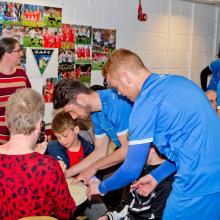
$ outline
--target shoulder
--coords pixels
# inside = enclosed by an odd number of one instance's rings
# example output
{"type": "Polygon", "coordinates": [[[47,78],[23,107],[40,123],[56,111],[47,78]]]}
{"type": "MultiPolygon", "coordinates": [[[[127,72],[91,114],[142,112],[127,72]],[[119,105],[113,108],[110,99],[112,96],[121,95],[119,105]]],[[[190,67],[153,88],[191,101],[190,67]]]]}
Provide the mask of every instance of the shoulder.
{"type": "Polygon", "coordinates": [[[84,138],[80,135],[78,135],[78,137],[81,143],[83,148],[87,150],[92,151],[94,150],[94,144],[91,143],[84,138]]]}
{"type": "Polygon", "coordinates": [[[37,164],[40,168],[41,166],[44,167],[55,167],[59,166],[59,164],[56,159],[55,159],[52,157],[48,155],[43,155],[39,153],[35,152],[37,153],[34,153],[34,154],[30,156],[30,158],[33,162],[34,159],[36,164],[37,162],[37,164]]]}
{"type": "Polygon", "coordinates": [[[24,69],[20,68],[17,68],[15,73],[14,74],[18,76],[23,76],[27,77],[27,75],[24,69]]]}
{"type": "Polygon", "coordinates": [[[98,91],[99,94],[102,102],[105,102],[114,104],[129,105],[131,106],[132,104],[127,98],[121,95],[119,95],[116,89],[106,89],[104,90],[98,91]]]}
{"type": "Polygon", "coordinates": [[[66,148],[63,146],[57,141],[51,141],[53,142],[49,142],[48,145],[47,149],[45,153],[47,155],[53,156],[55,158],[60,159],[60,158],[65,161],[67,156],[66,148]]]}
{"type": "Polygon", "coordinates": [[[91,121],[93,125],[97,123],[99,123],[98,118],[98,112],[92,112],[91,115],[91,121]]]}
{"type": "Polygon", "coordinates": [[[210,71],[216,72],[220,71],[220,58],[218,59],[217,59],[210,63],[209,68],[212,70],[210,71]]]}
{"type": "Polygon", "coordinates": [[[102,100],[104,98],[110,96],[111,96],[111,95],[113,91],[113,89],[104,89],[102,90],[97,90],[97,92],[102,100]]]}
{"type": "Polygon", "coordinates": [[[50,141],[48,144],[48,146],[47,150],[49,151],[64,150],[65,150],[65,147],[60,144],[59,141],[55,140],[54,141],[50,141]]]}
{"type": "Polygon", "coordinates": [[[31,88],[31,84],[27,75],[24,69],[18,68],[17,67],[15,74],[16,77],[21,77],[25,78],[26,82],[26,87],[27,87],[31,88]]]}

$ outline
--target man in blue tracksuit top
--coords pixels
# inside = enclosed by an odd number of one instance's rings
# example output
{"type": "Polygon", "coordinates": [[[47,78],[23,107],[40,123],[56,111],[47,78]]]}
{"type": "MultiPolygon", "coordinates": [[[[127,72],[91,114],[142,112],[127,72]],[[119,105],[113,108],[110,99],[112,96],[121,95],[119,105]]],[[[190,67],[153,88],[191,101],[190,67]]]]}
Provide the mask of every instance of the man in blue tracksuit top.
{"type": "Polygon", "coordinates": [[[62,108],[72,116],[72,118],[85,118],[91,115],[91,119],[95,135],[95,139],[94,143],[95,147],[94,151],[72,168],[68,169],[66,173],[67,177],[76,175],[80,173],[80,174],[75,181],[82,180],[87,183],[88,183],[91,177],[95,175],[97,171],[122,162],[126,156],[128,144],[127,135],[129,118],[132,108],[131,102],[126,98],[118,94],[115,89],[107,89],[98,91],[94,91],[88,88],[80,81],[72,79],[67,79],[59,82],[55,87],[53,99],[54,107],[55,109],[62,108]],[[108,155],[109,140],[112,140],[119,149],[108,155]]]}
{"type": "Polygon", "coordinates": [[[131,190],[136,190],[141,195],[146,196],[167,176],[176,171],[172,192],[169,197],[163,215],[163,219],[168,220],[205,220],[210,219],[215,220],[220,219],[220,127],[220,120],[216,114],[209,101],[200,88],[192,82],[184,77],[172,75],[160,75],[150,72],[144,65],[140,58],[134,53],[128,50],[120,49],[114,52],[105,65],[103,73],[112,87],[115,87],[119,92],[127,97],[135,103],[129,121],[129,143],[127,156],[123,164],[112,176],[100,183],[97,182],[89,186],[89,194],[104,194],[111,190],[123,187],[135,180],[139,177],[149,151],[150,143],[153,142],[157,147],[173,164],[167,161],[152,172],[131,185],[131,190]]]}

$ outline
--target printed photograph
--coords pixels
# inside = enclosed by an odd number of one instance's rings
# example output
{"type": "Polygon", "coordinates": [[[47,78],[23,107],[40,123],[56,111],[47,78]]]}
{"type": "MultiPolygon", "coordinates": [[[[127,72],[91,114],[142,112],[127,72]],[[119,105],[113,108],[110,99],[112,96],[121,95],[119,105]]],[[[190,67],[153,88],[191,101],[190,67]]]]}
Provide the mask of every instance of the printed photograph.
{"type": "Polygon", "coordinates": [[[75,78],[80,80],[82,82],[89,86],[90,86],[91,78],[91,64],[76,64],[75,71],[75,78]]]}
{"type": "Polygon", "coordinates": [[[58,76],[58,81],[60,81],[60,80],[69,78],[73,79],[77,78],[75,76],[75,70],[73,65],[73,68],[68,70],[69,69],[59,69],[58,76]]]}
{"type": "Polygon", "coordinates": [[[59,71],[64,70],[70,70],[74,69],[75,57],[75,50],[73,49],[65,50],[63,49],[59,49],[58,56],[58,62],[59,66],[58,67],[59,71]]]}
{"type": "Polygon", "coordinates": [[[44,47],[47,48],[60,48],[61,46],[62,31],[61,28],[44,28],[43,33],[44,47]]]}
{"type": "Polygon", "coordinates": [[[62,10],[61,8],[47,7],[45,5],[44,10],[44,26],[47,27],[61,27],[62,23],[62,10]]]}
{"type": "Polygon", "coordinates": [[[76,63],[90,63],[91,61],[91,46],[89,45],[76,45],[76,63]]]}
{"type": "Polygon", "coordinates": [[[76,25],[76,35],[75,42],[76,44],[91,45],[92,28],[91,26],[90,26],[76,25]]]}
{"type": "Polygon", "coordinates": [[[6,2],[0,2],[0,24],[2,24],[4,19],[4,15],[6,10],[6,2]]]}
{"type": "Polygon", "coordinates": [[[106,53],[93,52],[92,55],[92,70],[102,70],[104,63],[107,61],[108,57],[106,53]]]}
{"type": "Polygon", "coordinates": [[[1,13],[4,13],[1,16],[3,15],[3,24],[23,25],[22,19],[23,9],[24,9],[23,7],[24,5],[20,3],[5,2],[5,3],[3,2],[0,7],[1,7],[1,13]]]}
{"type": "Polygon", "coordinates": [[[42,47],[43,45],[43,28],[39,27],[24,27],[24,38],[23,43],[24,47],[42,47]]]}
{"type": "Polygon", "coordinates": [[[113,50],[115,50],[116,46],[116,30],[108,29],[102,29],[94,28],[93,31],[93,51],[98,52],[103,52],[108,54],[109,57],[113,50]]]}
{"type": "Polygon", "coordinates": [[[0,40],[2,37],[2,30],[3,26],[4,25],[0,24],[0,40]]]}
{"type": "Polygon", "coordinates": [[[43,85],[42,92],[45,103],[51,103],[52,101],[54,88],[57,82],[57,78],[46,78],[43,83],[43,85]]]}
{"type": "Polygon", "coordinates": [[[17,65],[17,68],[20,68],[26,70],[26,47],[25,49],[22,45],[21,48],[23,49],[23,53],[21,59],[21,63],[17,65]]]}
{"type": "Polygon", "coordinates": [[[26,27],[20,26],[9,25],[3,24],[2,27],[2,37],[5,38],[14,38],[18,41],[20,45],[23,45],[24,38],[25,28],[26,27]]]}
{"type": "Polygon", "coordinates": [[[23,17],[22,15],[23,20],[23,24],[24,26],[39,27],[43,27],[44,23],[43,21],[43,17],[44,7],[42,6],[26,4],[24,4],[23,17]]]}
{"type": "Polygon", "coordinates": [[[64,49],[73,49],[75,45],[74,46],[75,40],[75,27],[74,25],[66,24],[62,24],[62,33],[61,48],[64,49]]]}

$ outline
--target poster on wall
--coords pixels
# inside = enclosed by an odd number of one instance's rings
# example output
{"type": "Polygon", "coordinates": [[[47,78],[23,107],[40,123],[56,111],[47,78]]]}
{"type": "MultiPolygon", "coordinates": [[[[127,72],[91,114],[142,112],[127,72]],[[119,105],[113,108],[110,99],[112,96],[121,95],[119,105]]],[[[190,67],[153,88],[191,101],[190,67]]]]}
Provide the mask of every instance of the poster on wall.
{"type": "Polygon", "coordinates": [[[59,65],[58,68],[58,80],[64,79],[67,78],[75,78],[75,73],[74,75],[75,69],[75,50],[73,49],[59,49],[58,56],[58,61],[59,65]]]}
{"type": "Polygon", "coordinates": [[[108,55],[111,54],[112,51],[115,50],[116,46],[116,30],[110,29],[102,29],[94,28],[93,31],[93,50],[97,52],[104,52],[108,54],[108,55]]]}
{"type": "MultiPolygon", "coordinates": [[[[26,66],[27,66],[26,71],[29,78],[33,79],[37,79],[42,82],[43,78],[57,77],[58,71],[58,49],[50,48],[32,48],[28,47],[26,48],[27,52],[26,59],[27,59],[26,66]],[[49,62],[47,59],[47,55],[45,55],[45,59],[48,61],[47,66],[46,67],[43,73],[41,73],[39,67],[38,63],[39,63],[35,58],[34,53],[33,55],[33,50],[39,50],[38,52],[40,52],[42,50],[51,50],[53,51],[50,57],[49,62]]],[[[36,57],[38,57],[38,61],[40,58],[41,54],[40,54],[37,56],[37,51],[36,53],[36,57]]],[[[43,60],[41,65],[42,65],[46,62],[44,60],[43,60]]],[[[42,84],[41,86],[38,88],[42,88],[42,84]]],[[[42,56],[44,56],[44,55],[43,53],[42,56]]],[[[42,92],[42,90],[39,91],[42,92]]]]}
{"type": "Polygon", "coordinates": [[[74,49],[75,39],[75,25],[67,24],[62,24],[62,35],[61,48],[64,49],[74,49]]]}
{"type": "Polygon", "coordinates": [[[105,62],[107,61],[108,57],[106,53],[94,52],[92,54],[92,69],[95,70],[102,70],[103,67],[105,62]]]}
{"type": "Polygon", "coordinates": [[[116,30],[114,29],[104,29],[94,28],[93,31],[93,46],[92,51],[93,49],[92,58],[92,69],[95,70],[101,70],[103,66],[107,59],[116,48],[116,30]]]}
{"type": "Polygon", "coordinates": [[[76,79],[75,74],[75,67],[74,65],[73,69],[68,69],[70,70],[66,69],[59,69],[57,79],[59,81],[63,79],[71,78],[72,79],[76,79]]]}
{"type": "Polygon", "coordinates": [[[44,46],[46,48],[60,48],[61,46],[62,32],[61,28],[44,28],[43,32],[44,46]]]}
{"type": "Polygon", "coordinates": [[[23,20],[23,24],[24,26],[39,27],[43,27],[44,23],[43,21],[43,17],[44,7],[42,6],[26,4],[24,4],[23,17],[22,15],[23,20]]]}
{"type": "Polygon", "coordinates": [[[5,7],[5,2],[0,2],[0,23],[1,25],[4,19],[5,7]]]}
{"type": "Polygon", "coordinates": [[[76,45],[76,63],[90,63],[91,61],[91,45],[76,45]]]}
{"type": "Polygon", "coordinates": [[[43,28],[37,27],[38,28],[34,27],[24,27],[24,36],[23,43],[24,47],[42,47],[43,45],[43,28]]]}
{"type": "Polygon", "coordinates": [[[74,69],[75,57],[75,50],[73,49],[66,50],[62,49],[59,49],[58,54],[58,62],[59,64],[58,69],[61,70],[70,70],[74,69]]]}
{"type": "Polygon", "coordinates": [[[0,24],[0,40],[2,37],[2,24],[0,24]]]}
{"type": "Polygon", "coordinates": [[[2,27],[2,37],[6,38],[10,37],[8,38],[14,38],[18,41],[20,45],[23,45],[24,35],[24,27],[22,26],[18,26],[3,24],[2,27]]]}
{"type": "Polygon", "coordinates": [[[62,23],[62,9],[60,8],[50,7],[46,7],[45,5],[44,10],[44,27],[61,27],[62,23]]]}
{"type": "Polygon", "coordinates": [[[91,78],[91,64],[76,64],[75,71],[75,78],[80,80],[80,81],[84,83],[88,86],[90,86],[91,78]]]}
{"type": "Polygon", "coordinates": [[[53,54],[53,50],[51,49],[32,49],[33,54],[39,69],[41,73],[42,74],[43,74],[52,55],[53,54]]]}
{"type": "Polygon", "coordinates": [[[92,26],[76,25],[76,32],[75,43],[78,44],[87,45],[91,45],[92,41],[91,39],[92,31],[92,26]]]}
{"type": "Polygon", "coordinates": [[[23,51],[21,59],[20,62],[21,60],[20,65],[19,63],[17,67],[22,69],[26,70],[26,48],[25,48],[22,46],[21,45],[22,50],[23,48],[22,53],[23,51]]]}
{"type": "Polygon", "coordinates": [[[3,14],[3,23],[5,24],[22,25],[23,25],[22,18],[23,11],[23,7],[24,5],[20,3],[7,2],[3,2],[1,6],[2,6],[3,14]]]}
{"type": "Polygon", "coordinates": [[[45,80],[44,78],[42,92],[45,103],[51,103],[52,101],[54,88],[57,83],[57,78],[46,78],[45,80]]]}

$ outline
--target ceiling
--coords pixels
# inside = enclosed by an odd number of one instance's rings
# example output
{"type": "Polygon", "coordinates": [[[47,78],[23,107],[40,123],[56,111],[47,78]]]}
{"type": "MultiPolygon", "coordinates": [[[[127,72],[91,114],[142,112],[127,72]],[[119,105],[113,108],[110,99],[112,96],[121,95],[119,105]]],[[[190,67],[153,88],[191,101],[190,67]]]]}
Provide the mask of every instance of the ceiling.
{"type": "Polygon", "coordinates": [[[208,4],[220,6],[220,0],[187,0],[185,1],[195,2],[208,4]]]}

